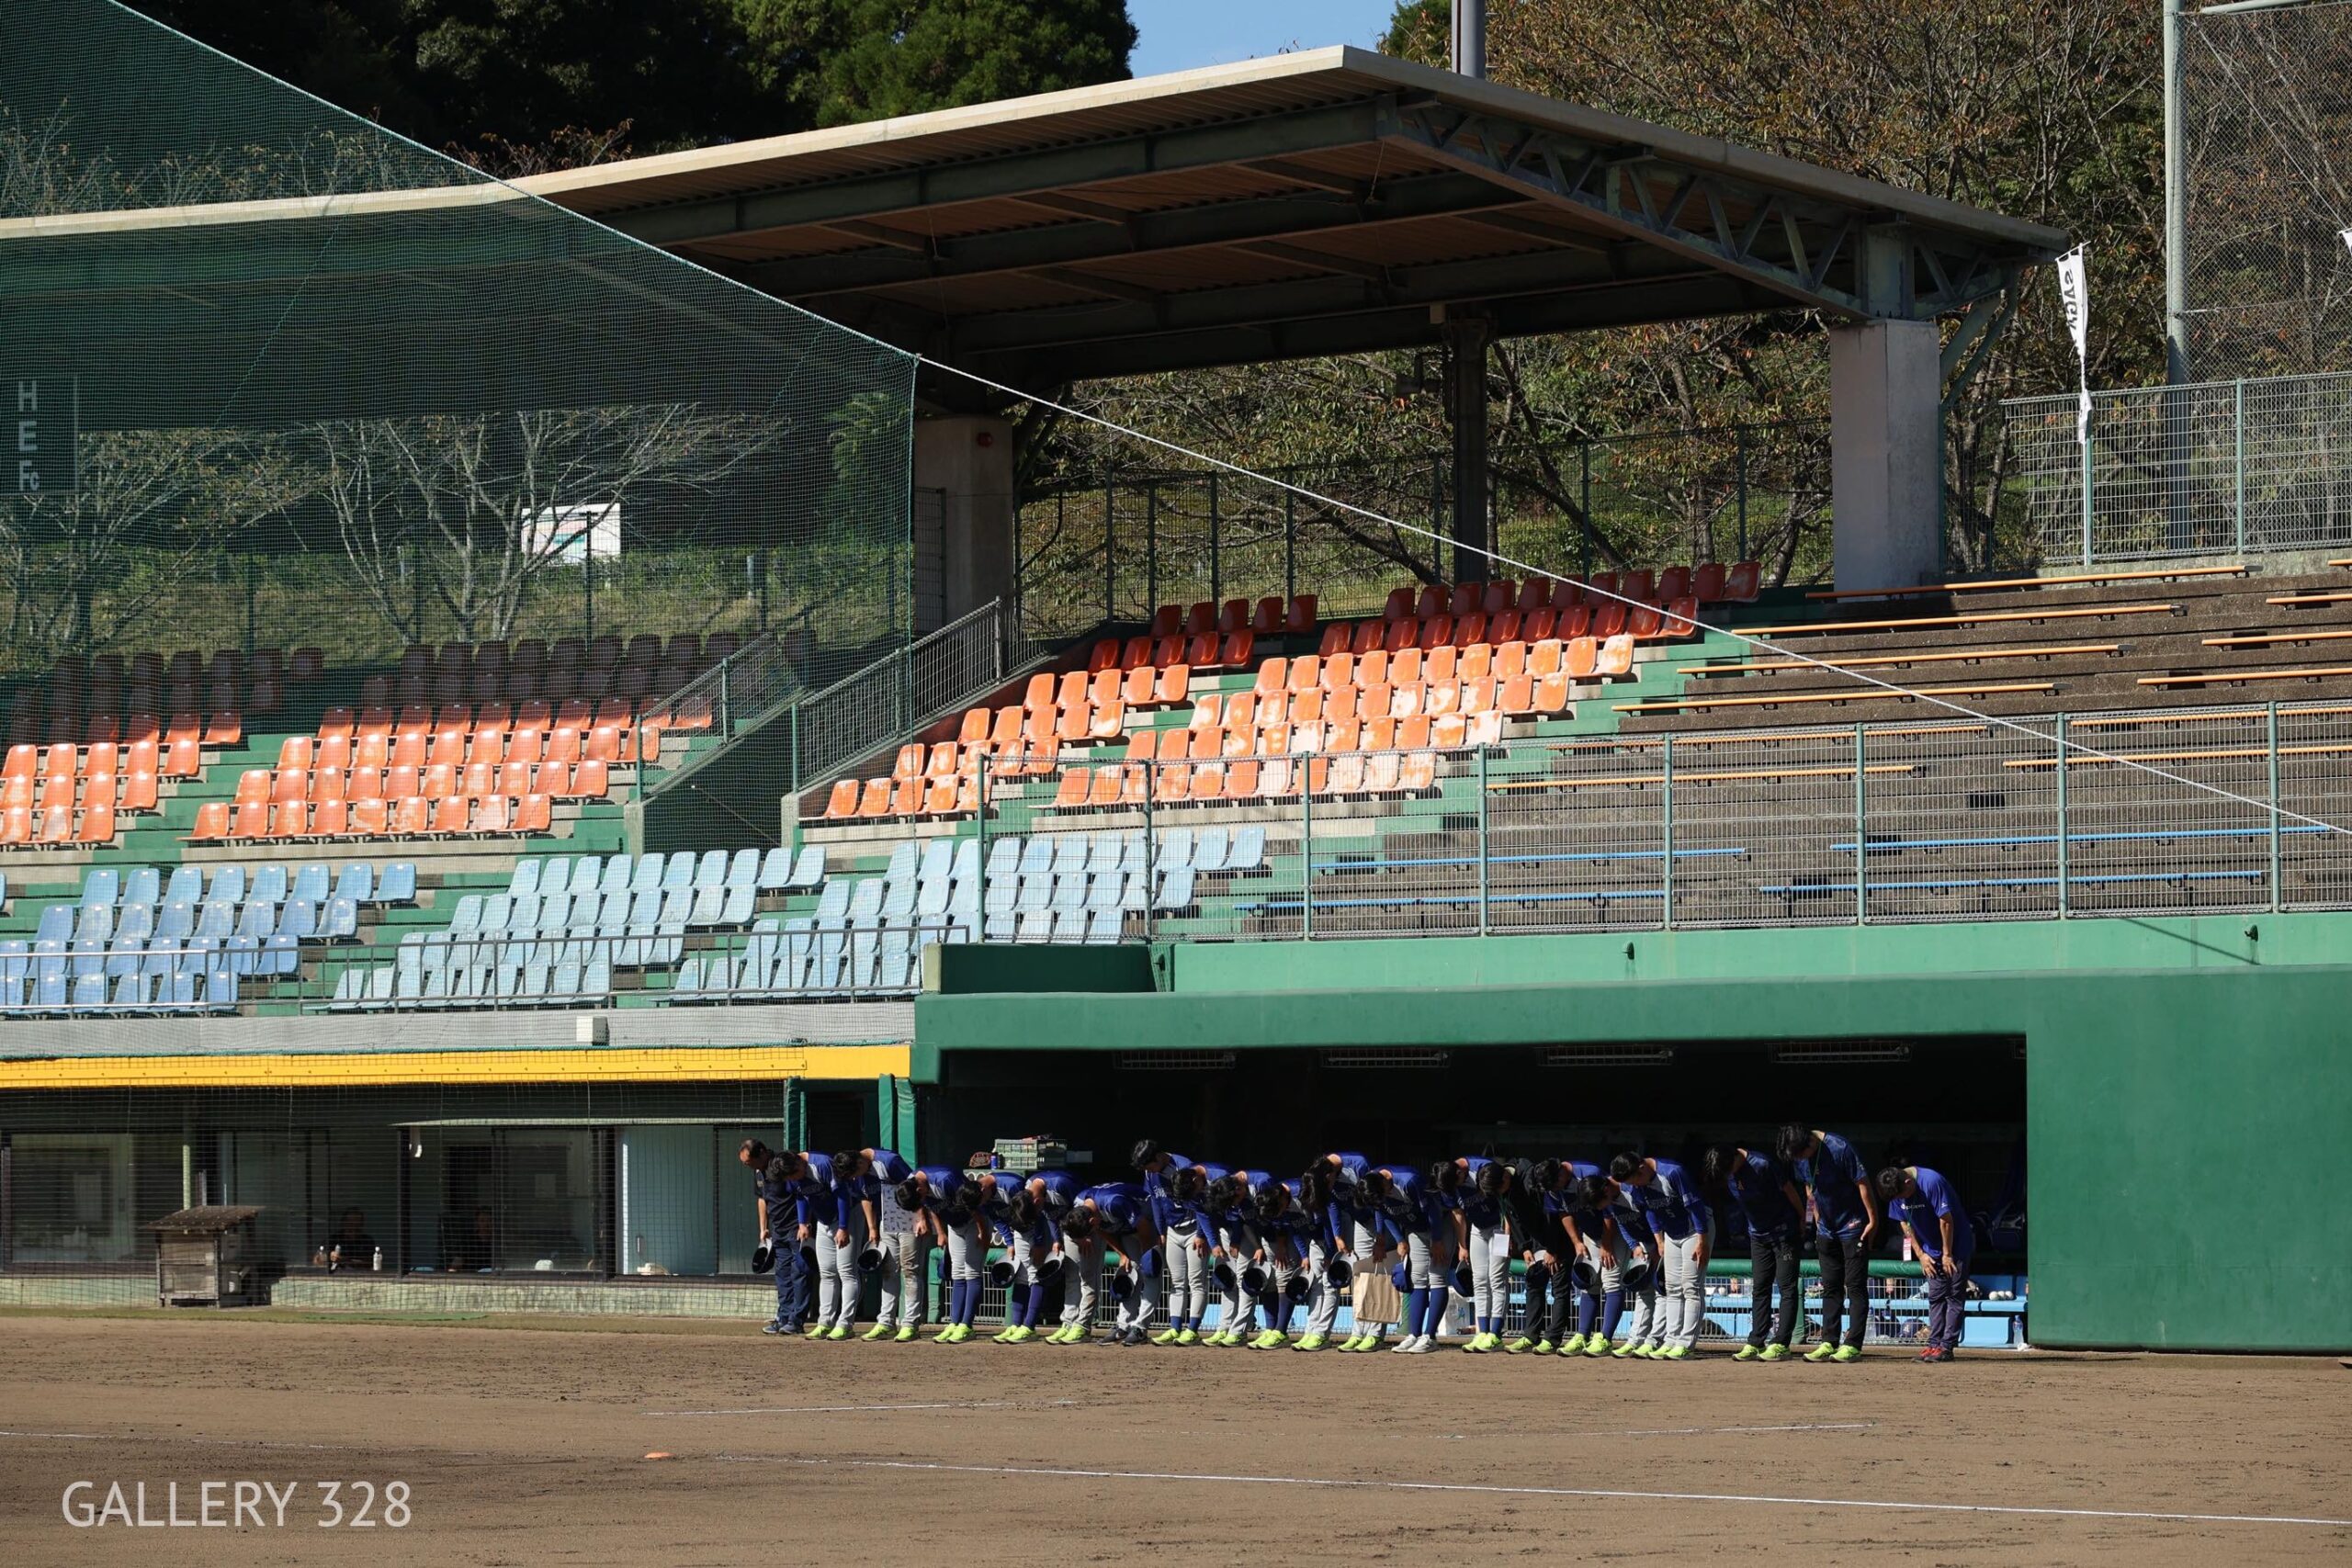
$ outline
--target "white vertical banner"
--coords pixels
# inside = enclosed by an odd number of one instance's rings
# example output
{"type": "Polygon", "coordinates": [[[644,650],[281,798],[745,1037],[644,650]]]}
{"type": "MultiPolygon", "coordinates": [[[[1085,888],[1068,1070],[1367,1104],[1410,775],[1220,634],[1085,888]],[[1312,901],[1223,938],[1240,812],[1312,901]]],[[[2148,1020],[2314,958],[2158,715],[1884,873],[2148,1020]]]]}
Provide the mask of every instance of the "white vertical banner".
{"type": "Polygon", "coordinates": [[[2087,385],[2087,290],[2084,245],[2079,245],[2057,258],[2056,265],[2064,310],[2079,367],[2078,445],[2086,443],[2093,401],[2087,385]]]}
{"type": "Polygon", "coordinates": [[[2340,231],[2340,237],[2345,243],[2348,250],[2352,250],[2352,227],[2348,227],[2340,231]]]}

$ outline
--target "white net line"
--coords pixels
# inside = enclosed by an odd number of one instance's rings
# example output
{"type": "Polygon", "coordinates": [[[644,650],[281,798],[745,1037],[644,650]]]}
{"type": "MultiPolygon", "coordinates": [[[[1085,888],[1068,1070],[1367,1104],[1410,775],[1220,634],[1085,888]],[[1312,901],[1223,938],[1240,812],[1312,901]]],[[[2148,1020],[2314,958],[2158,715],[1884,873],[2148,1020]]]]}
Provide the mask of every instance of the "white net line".
{"type": "MultiPolygon", "coordinates": [[[[1046,396],[1001,382],[965,368],[925,357],[924,364],[992,390],[1032,402],[1166,452],[1437,543],[1454,546],[1509,570],[1577,584],[1585,594],[1600,596],[1630,608],[1649,606],[1612,590],[1600,587],[1572,571],[1556,570],[1446,537],[1438,532],[1272,476],[1046,396]]],[[[2054,737],[2032,725],[1984,712],[1796,649],[1708,622],[1694,615],[1686,617],[1696,629],[1728,637],[1751,649],[1758,649],[1979,722],[2017,732],[2085,758],[2114,764],[2261,810],[2276,818],[2352,837],[2352,828],[2289,810],[2278,805],[2156,767],[2143,761],[2054,737]]]]}

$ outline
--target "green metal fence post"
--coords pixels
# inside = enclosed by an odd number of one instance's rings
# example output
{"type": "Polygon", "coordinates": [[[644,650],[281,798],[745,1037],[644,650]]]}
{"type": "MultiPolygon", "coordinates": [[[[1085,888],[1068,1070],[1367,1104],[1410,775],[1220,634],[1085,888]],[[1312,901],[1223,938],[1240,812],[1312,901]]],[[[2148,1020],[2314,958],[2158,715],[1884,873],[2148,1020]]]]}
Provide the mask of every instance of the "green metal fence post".
{"type": "Polygon", "coordinates": [[[1139,764],[1143,769],[1143,815],[1145,908],[1143,913],[1143,932],[1146,942],[1150,941],[1153,933],[1159,891],[1156,885],[1156,869],[1158,863],[1153,805],[1156,779],[1157,761],[1139,764]]]}
{"type": "MultiPolygon", "coordinates": [[[[256,555],[249,549],[245,558],[245,586],[246,612],[243,648],[243,651],[249,658],[257,647],[257,589],[256,555]]],[[[85,626],[88,624],[85,615],[85,626]]]]}
{"type": "Polygon", "coordinates": [[[731,712],[731,682],[734,655],[730,654],[722,658],[718,668],[719,682],[718,722],[718,731],[721,738],[732,735],[731,712]]]}
{"type": "Polygon", "coordinates": [[[1302,783],[1300,853],[1301,874],[1301,939],[1306,940],[1313,937],[1312,892],[1313,868],[1312,831],[1312,780],[1310,757],[1308,777],[1302,783]]]}
{"type": "Polygon", "coordinates": [[[787,764],[788,792],[796,802],[800,787],[801,767],[800,723],[801,716],[801,704],[796,701],[787,713],[787,743],[789,750],[787,764]]]}
{"type": "Polygon", "coordinates": [[[1737,560],[1744,561],[1748,558],[1748,457],[1747,425],[1736,426],[1736,496],[1738,547],[1737,560]]]}
{"type": "Polygon", "coordinates": [[[2082,497],[2081,538],[2082,564],[2086,571],[2093,564],[2094,491],[2094,469],[2093,448],[2086,421],[2081,446],[2081,484],[2082,497]]]}
{"type": "MultiPolygon", "coordinates": [[[[1115,534],[1110,524],[1112,513],[1109,495],[1106,490],[1105,507],[1105,529],[1103,544],[1104,568],[1104,585],[1103,621],[1106,625],[1115,617],[1115,534]]],[[[1059,525],[1065,507],[1057,501],[1057,536],[1061,536],[1059,525]]],[[[1015,561],[1020,559],[1016,546],[1015,561]]]]}
{"type": "Polygon", "coordinates": [[[1488,747],[1481,744],[1476,754],[1478,933],[1483,936],[1489,931],[1490,861],[1488,801],[1488,747]]]}
{"type": "Polygon", "coordinates": [[[1285,489],[1283,493],[1284,523],[1284,562],[1285,603],[1296,596],[1295,544],[1295,492],[1285,489]]]}
{"type": "Polygon", "coordinates": [[[2281,811],[2278,702],[2272,701],[2267,706],[2266,743],[2269,812],[2268,837],[2268,874],[2271,911],[2278,912],[2284,907],[2281,860],[2281,811]]]}
{"type": "Polygon", "coordinates": [[[1661,926],[1669,930],[1673,924],[1675,841],[1673,798],[1673,736],[1669,732],[1661,739],[1661,827],[1662,847],[1661,884],[1661,926]]]}
{"type": "Polygon", "coordinates": [[[978,930],[972,933],[972,940],[977,943],[986,939],[988,914],[989,845],[988,841],[989,755],[984,748],[975,751],[975,773],[977,795],[975,815],[975,833],[978,869],[978,930]]]}
{"type": "Polygon", "coordinates": [[[1208,479],[1209,574],[1209,598],[1213,604],[1220,600],[1222,581],[1220,551],[1221,517],[1219,476],[1213,472],[1208,479]]]}
{"type": "Polygon", "coordinates": [[[2061,713],[2055,716],[2053,732],[2056,747],[2057,885],[2057,912],[2061,919],[2068,917],[2070,902],[2070,883],[2069,772],[2066,740],[2066,715],[2061,713]]]}
{"type": "Polygon", "coordinates": [[[1854,766],[1854,815],[1856,897],[1855,916],[1857,924],[1867,923],[1867,869],[1866,728],[1859,721],[1854,728],[1853,746],[1854,766]]]}
{"type": "Polygon", "coordinates": [[[1582,525],[1579,531],[1580,571],[1583,578],[1589,581],[1592,570],[1592,544],[1594,529],[1591,509],[1590,440],[1587,439],[1579,444],[1580,470],[1580,507],[1582,513],[1582,525]]]}
{"type": "Polygon", "coordinates": [[[2236,551],[2242,556],[2245,548],[2245,382],[2241,378],[2235,381],[2233,389],[2234,415],[2233,420],[2233,512],[2236,551]]]}
{"type": "Polygon", "coordinates": [[[1158,484],[1156,479],[1146,481],[1146,563],[1147,589],[1146,604],[1148,611],[1156,612],[1159,599],[1158,576],[1157,546],[1158,484]]]}

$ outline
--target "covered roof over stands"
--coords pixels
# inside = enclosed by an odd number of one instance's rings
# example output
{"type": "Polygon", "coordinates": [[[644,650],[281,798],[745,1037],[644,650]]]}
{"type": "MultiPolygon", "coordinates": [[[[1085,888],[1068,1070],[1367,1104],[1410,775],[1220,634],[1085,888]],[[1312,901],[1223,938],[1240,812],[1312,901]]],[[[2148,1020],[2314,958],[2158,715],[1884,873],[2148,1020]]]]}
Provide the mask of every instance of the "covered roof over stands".
{"type": "Polygon", "coordinates": [[[1099,376],[1435,344],[1449,312],[1474,310],[1507,336],[1807,305],[1842,320],[1926,320],[1993,299],[2025,265],[2064,246],[2060,231],[1797,162],[1351,48],[1336,48],[873,123],[632,160],[525,180],[530,191],[877,338],[1021,387],[1099,376]]]}

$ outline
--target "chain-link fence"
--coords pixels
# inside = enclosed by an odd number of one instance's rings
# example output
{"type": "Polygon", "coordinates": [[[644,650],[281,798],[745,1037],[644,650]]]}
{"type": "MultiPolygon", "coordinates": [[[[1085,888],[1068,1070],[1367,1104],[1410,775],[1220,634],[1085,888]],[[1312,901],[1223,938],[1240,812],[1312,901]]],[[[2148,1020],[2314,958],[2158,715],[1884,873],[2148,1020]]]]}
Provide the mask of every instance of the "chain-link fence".
{"type": "Polygon", "coordinates": [[[0,13],[0,375],[17,434],[0,510],[0,673],[27,676],[107,652],[317,648],[329,667],[389,664],[409,645],[697,631],[749,638],[790,628],[810,683],[829,682],[906,637],[911,620],[910,508],[910,358],[539,201],[243,66],[106,0],[20,0],[0,13]]]}
{"type": "Polygon", "coordinates": [[[2022,502],[2025,525],[2045,564],[2080,566],[2149,558],[2352,546],[2352,373],[2096,392],[2087,443],[2076,440],[2077,399],[2072,395],[2017,400],[2005,405],[2007,432],[2017,457],[2013,487],[2022,502]]]}
{"type": "MultiPolygon", "coordinates": [[[[1161,604],[1317,592],[1324,615],[1374,613],[1399,580],[1451,581],[1449,462],[1431,456],[1271,468],[1280,486],[1246,476],[1196,469],[1114,469],[1098,476],[1065,475],[1023,497],[1016,538],[1025,626],[1043,639],[1073,637],[1102,623],[1141,624],[1161,604]]],[[[1568,576],[1611,567],[1756,559],[1768,563],[1767,581],[1814,582],[1829,566],[1829,430],[1826,420],[1638,434],[1573,443],[1499,459],[1489,473],[1501,555],[1568,576]]]]}
{"type": "Polygon", "coordinates": [[[2317,0],[2303,5],[2192,10],[2182,19],[2182,139],[2186,161],[2187,322],[2191,373],[2200,379],[2311,373],[2352,367],[2352,252],[2339,234],[2352,223],[2352,3],[2317,0]]]}

